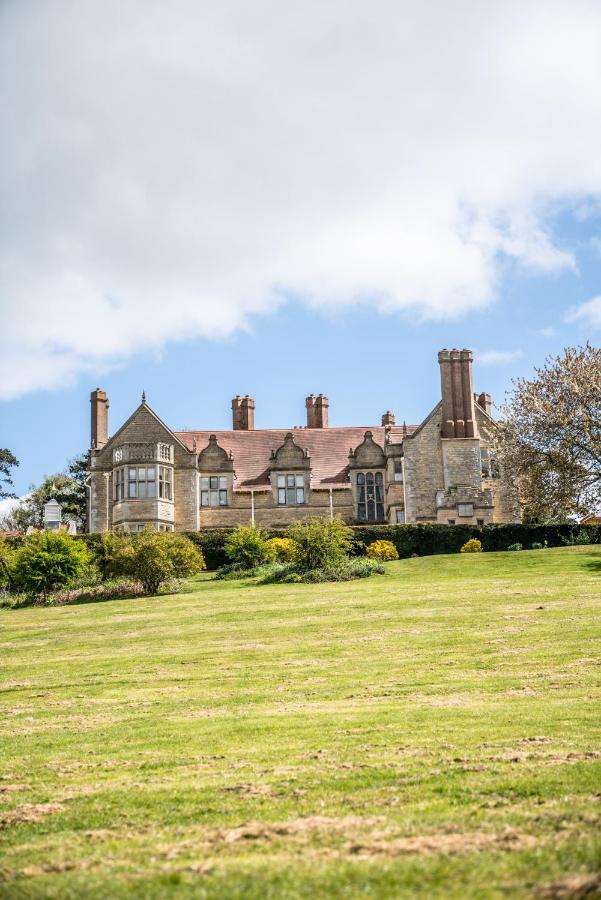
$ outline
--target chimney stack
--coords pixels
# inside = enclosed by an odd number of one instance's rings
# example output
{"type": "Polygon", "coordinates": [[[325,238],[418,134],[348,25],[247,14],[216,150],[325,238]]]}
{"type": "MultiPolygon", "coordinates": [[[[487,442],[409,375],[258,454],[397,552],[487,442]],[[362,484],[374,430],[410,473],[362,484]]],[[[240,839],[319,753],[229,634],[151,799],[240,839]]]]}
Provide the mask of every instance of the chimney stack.
{"type": "Polygon", "coordinates": [[[327,428],[329,419],[329,402],[327,397],[323,394],[316,396],[313,394],[306,398],[307,422],[307,428],[327,428]]]}
{"type": "Polygon", "coordinates": [[[254,415],[255,403],[253,399],[248,395],[241,398],[238,394],[232,401],[233,430],[254,430],[254,415]]]}
{"type": "Polygon", "coordinates": [[[481,408],[490,416],[492,415],[492,399],[490,394],[483,392],[476,396],[476,401],[481,408]]]}
{"type": "Polygon", "coordinates": [[[395,425],[395,415],[389,410],[382,415],[381,421],[383,426],[390,426],[395,425]]]}
{"type": "Polygon", "coordinates": [[[472,374],[473,353],[466,349],[461,351],[456,349],[449,351],[445,349],[439,352],[438,356],[441,373],[442,414],[441,437],[446,438],[472,438],[476,436],[474,409],[474,400],[472,374]]]}
{"type": "Polygon", "coordinates": [[[90,396],[91,408],[91,449],[101,449],[108,442],[108,415],[109,401],[106,392],[98,387],[96,390],[92,391],[90,396]]]}

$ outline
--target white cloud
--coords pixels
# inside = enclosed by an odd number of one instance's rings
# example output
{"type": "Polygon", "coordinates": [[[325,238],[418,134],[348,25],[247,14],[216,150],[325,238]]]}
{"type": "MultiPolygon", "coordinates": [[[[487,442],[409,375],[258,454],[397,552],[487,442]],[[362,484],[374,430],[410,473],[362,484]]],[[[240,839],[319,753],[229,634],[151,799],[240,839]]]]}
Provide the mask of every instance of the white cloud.
{"type": "Polygon", "coordinates": [[[0,500],[0,521],[12,511],[15,507],[19,506],[24,498],[4,498],[0,500]]]}
{"type": "Polygon", "coordinates": [[[537,336],[547,338],[553,337],[557,335],[557,332],[555,328],[551,326],[545,326],[538,329],[533,330],[532,333],[537,336]]]}
{"type": "Polygon", "coordinates": [[[523,356],[523,352],[521,350],[509,351],[504,351],[491,350],[487,351],[474,353],[477,363],[485,366],[503,364],[515,361],[523,356]]]}
{"type": "Polygon", "coordinates": [[[578,321],[582,321],[594,328],[601,328],[601,295],[584,302],[568,313],[566,317],[566,321],[571,322],[578,321]]]}
{"type": "Polygon", "coordinates": [[[598,51],[601,8],[594,0],[560,4],[527,0],[519,4],[392,0],[310,0],[298,5],[274,0],[160,3],[153,0],[95,3],[90,0],[7,0],[0,6],[0,247],[0,398],[65,383],[81,373],[106,370],[141,349],[159,350],[166,340],[227,336],[254,314],[271,312],[291,294],[318,308],[369,302],[383,311],[409,310],[418,318],[445,318],[487,306],[494,298],[501,264],[506,259],[548,273],[575,266],[572,256],[554,243],[549,222],[556,210],[601,197],[601,55],[598,51]]]}

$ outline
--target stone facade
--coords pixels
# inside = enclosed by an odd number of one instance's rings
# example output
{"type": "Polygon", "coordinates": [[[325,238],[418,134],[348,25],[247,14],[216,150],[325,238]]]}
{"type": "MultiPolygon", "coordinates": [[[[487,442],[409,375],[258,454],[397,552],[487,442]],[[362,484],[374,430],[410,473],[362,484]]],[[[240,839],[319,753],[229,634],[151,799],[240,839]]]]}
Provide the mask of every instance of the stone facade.
{"type": "Polygon", "coordinates": [[[172,432],[144,400],[128,420],[110,439],[108,433],[108,397],[100,388],[92,393],[90,472],[88,483],[88,525],[91,532],[110,530],[131,531],[147,528],[183,531],[254,523],[259,526],[283,526],[309,517],[341,515],[347,522],[413,522],[481,524],[519,520],[517,492],[505,480],[495,460],[495,424],[491,416],[490,395],[473,393],[472,356],[470,350],[440,352],[441,400],[419,426],[396,426],[394,414],[387,410],[379,427],[328,427],[329,403],[325,395],[307,397],[307,426],[290,431],[254,429],[255,401],[248,396],[232,400],[233,428],[229,431],[172,432]]]}

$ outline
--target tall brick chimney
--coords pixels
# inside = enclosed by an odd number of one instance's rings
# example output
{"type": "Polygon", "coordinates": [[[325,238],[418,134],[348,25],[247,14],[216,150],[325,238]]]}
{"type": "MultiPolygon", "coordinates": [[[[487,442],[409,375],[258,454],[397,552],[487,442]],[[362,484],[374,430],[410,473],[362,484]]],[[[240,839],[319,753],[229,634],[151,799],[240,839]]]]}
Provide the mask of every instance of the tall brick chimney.
{"type": "Polygon", "coordinates": [[[232,401],[232,406],[233,430],[254,430],[254,414],[255,404],[254,400],[248,395],[241,398],[238,394],[232,401]]]}
{"type": "Polygon", "coordinates": [[[476,401],[481,408],[490,416],[492,415],[492,400],[491,395],[485,392],[481,392],[479,395],[475,395],[476,401]]]}
{"type": "Polygon", "coordinates": [[[108,442],[108,414],[109,402],[107,394],[104,390],[98,388],[91,392],[90,396],[91,410],[91,449],[101,449],[108,442]]]}
{"type": "Polygon", "coordinates": [[[306,398],[307,422],[307,428],[327,428],[329,419],[329,403],[328,399],[323,393],[317,396],[311,395],[306,398]]]}
{"type": "Polygon", "coordinates": [[[438,355],[441,373],[442,413],[441,436],[445,438],[472,438],[476,435],[475,428],[474,403],[472,371],[473,353],[466,349],[462,350],[454,349],[450,351],[443,349],[438,355]]]}
{"type": "Polygon", "coordinates": [[[388,410],[382,415],[381,422],[382,426],[390,426],[395,425],[395,416],[393,412],[388,410]]]}

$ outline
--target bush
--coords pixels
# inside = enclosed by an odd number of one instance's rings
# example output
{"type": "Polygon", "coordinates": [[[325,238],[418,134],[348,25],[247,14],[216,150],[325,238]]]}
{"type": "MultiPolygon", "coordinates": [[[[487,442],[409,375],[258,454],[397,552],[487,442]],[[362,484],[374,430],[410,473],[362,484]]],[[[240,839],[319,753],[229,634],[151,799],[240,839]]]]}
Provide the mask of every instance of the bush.
{"type": "Polygon", "coordinates": [[[0,537],[0,590],[12,590],[14,580],[13,571],[15,560],[15,553],[13,549],[4,539],[0,537]]]}
{"type": "Polygon", "coordinates": [[[33,596],[41,595],[45,603],[50,593],[75,582],[91,569],[88,550],[83,543],[63,532],[46,531],[30,535],[17,552],[13,568],[15,584],[28,595],[33,596]]]}
{"type": "Polygon", "coordinates": [[[314,519],[307,522],[293,525],[289,530],[289,535],[295,546],[295,561],[296,569],[301,573],[319,569],[326,569],[337,565],[346,558],[352,546],[352,529],[338,517],[332,520],[328,519],[314,519]]]}
{"type": "Polygon", "coordinates": [[[187,538],[171,533],[146,531],[134,535],[121,537],[114,545],[114,554],[110,563],[110,569],[113,575],[130,576],[142,584],[146,594],[157,594],[162,584],[172,579],[177,579],[198,573],[206,568],[202,553],[187,538]]]}
{"type": "Polygon", "coordinates": [[[272,561],[275,553],[269,545],[266,533],[254,527],[240,526],[230,533],[225,543],[225,554],[232,564],[242,570],[249,570],[272,561]]]}
{"type": "Polygon", "coordinates": [[[279,562],[290,562],[294,560],[296,550],[294,542],[289,538],[274,537],[268,540],[267,543],[273,553],[273,557],[279,562]]]}
{"type": "Polygon", "coordinates": [[[543,549],[543,545],[539,542],[536,542],[532,543],[531,548],[533,550],[539,550],[543,549]]]}
{"type": "Polygon", "coordinates": [[[508,551],[520,551],[523,549],[523,545],[521,543],[517,542],[510,545],[507,548],[508,551]]]}
{"type": "Polygon", "coordinates": [[[385,567],[380,560],[366,558],[344,558],[335,563],[307,571],[301,574],[301,580],[306,583],[337,582],[354,580],[358,578],[369,577],[374,574],[385,574],[385,567]]]}
{"type": "Polygon", "coordinates": [[[593,543],[591,536],[587,530],[583,528],[578,531],[573,540],[574,545],[587,545],[593,543]]]}
{"type": "Polygon", "coordinates": [[[460,553],[469,553],[482,552],[482,545],[480,540],[476,538],[470,538],[460,549],[460,553]]]}
{"type": "Polygon", "coordinates": [[[391,541],[385,540],[377,540],[369,545],[366,550],[366,555],[371,558],[383,561],[391,561],[399,559],[399,555],[395,546],[391,541]]]}

